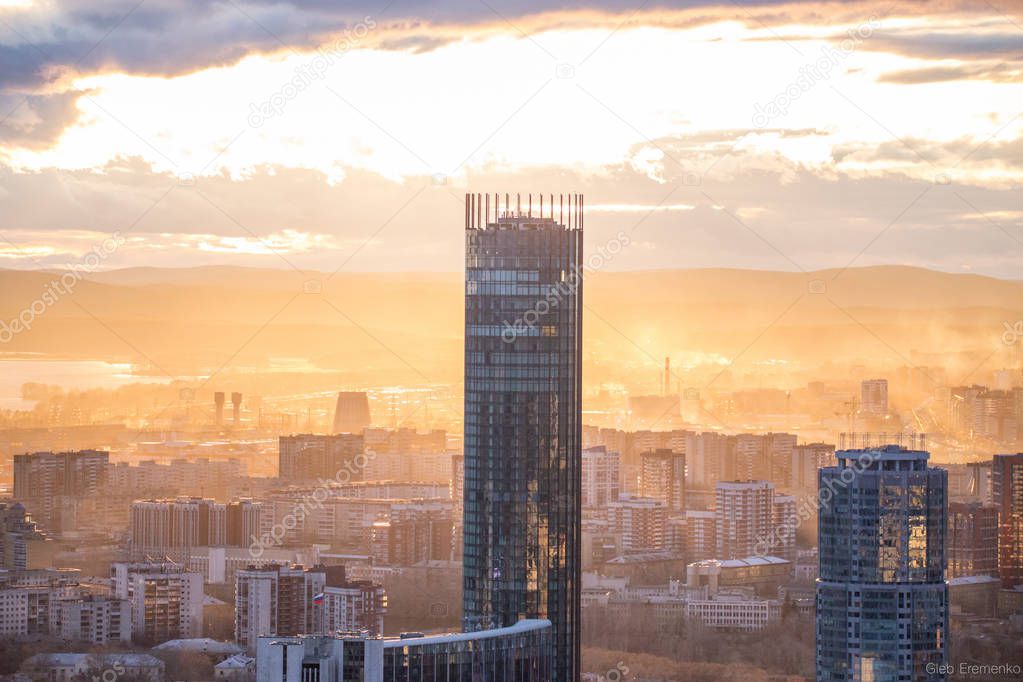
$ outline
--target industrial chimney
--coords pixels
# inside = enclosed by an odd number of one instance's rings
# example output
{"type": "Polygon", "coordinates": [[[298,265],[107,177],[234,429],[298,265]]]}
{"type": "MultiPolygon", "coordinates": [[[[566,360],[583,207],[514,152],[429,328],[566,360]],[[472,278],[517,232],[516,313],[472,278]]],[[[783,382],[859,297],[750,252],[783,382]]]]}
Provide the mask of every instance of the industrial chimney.
{"type": "Polygon", "coordinates": [[[223,421],[225,401],[225,392],[215,392],[214,396],[216,412],[215,413],[215,423],[218,428],[223,427],[223,421]]]}

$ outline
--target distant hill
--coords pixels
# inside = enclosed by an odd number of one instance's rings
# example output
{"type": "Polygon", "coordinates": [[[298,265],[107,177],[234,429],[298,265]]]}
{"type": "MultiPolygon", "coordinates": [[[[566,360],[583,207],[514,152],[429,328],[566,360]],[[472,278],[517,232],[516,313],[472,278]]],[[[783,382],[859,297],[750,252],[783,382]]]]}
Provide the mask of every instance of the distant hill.
{"type": "MultiPolygon", "coordinates": [[[[0,352],[38,352],[54,355],[164,363],[178,367],[260,366],[272,358],[306,358],[324,368],[390,372],[410,380],[460,381],[462,358],[462,273],[301,273],[280,269],[203,267],[182,269],[132,268],[91,275],[34,320],[33,328],[0,347],[0,352]]],[[[863,359],[895,364],[918,363],[940,354],[997,352],[1005,323],[1023,319],[1023,283],[967,274],[950,274],[909,267],[871,267],[801,273],[722,269],[588,273],[585,292],[586,379],[602,381],[638,371],[654,373],[666,354],[677,362],[740,358],[743,363],[791,360],[806,366],[863,359]]],[[[54,273],[0,270],[0,320],[7,322],[40,297],[54,273]]]]}

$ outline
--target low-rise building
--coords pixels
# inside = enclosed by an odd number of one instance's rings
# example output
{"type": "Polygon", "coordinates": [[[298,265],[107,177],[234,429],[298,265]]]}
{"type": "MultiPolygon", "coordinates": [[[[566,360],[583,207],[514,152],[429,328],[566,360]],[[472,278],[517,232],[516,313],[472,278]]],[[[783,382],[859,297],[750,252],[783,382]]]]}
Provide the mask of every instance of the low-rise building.
{"type": "Polygon", "coordinates": [[[26,659],[19,670],[35,682],[60,682],[78,679],[108,679],[112,675],[116,678],[125,677],[142,682],[163,682],[165,678],[165,663],[159,659],[147,654],[121,653],[95,654],[79,653],[41,653],[26,659]]]}
{"type": "Polygon", "coordinates": [[[705,600],[691,600],[686,603],[685,614],[688,619],[697,621],[709,628],[732,631],[753,631],[762,629],[769,624],[780,620],[781,612],[781,601],[774,599],[764,599],[755,597],[750,590],[733,589],[735,590],[721,591],[705,600]]]}
{"type": "Polygon", "coordinates": [[[233,682],[252,682],[256,676],[256,659],[242,654],[235,654],[225,659],[214,666],[214,678],[216,681],[233,682]]]}
{"type": "Polygon", "coordinates": [[[953,578],[948,581],[949,591],[950,613],[954,615],[967,614],[974,616],[989,617],[995,617],[997,613],[998,594],[1002,584],[998,578],[987,575],[974,575],[953,578]]]}
{"type": "Polygon", "coordinates": [[[753,556],[740,559],[721,560],[711,559],[692,563],[687,566],[687,584],[692,587],[707,586],[712,595],[720,590],[741,587],[753,588],[758,595],[777,595],[779,586],[788,580],[791,574],[792,563],[779,557],[767,556],[753,556]]]}

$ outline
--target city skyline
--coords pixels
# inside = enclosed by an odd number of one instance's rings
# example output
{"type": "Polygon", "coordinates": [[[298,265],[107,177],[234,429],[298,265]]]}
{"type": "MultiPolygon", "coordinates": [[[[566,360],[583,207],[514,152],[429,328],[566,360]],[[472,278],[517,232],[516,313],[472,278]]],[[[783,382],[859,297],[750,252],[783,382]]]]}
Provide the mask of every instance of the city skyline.
{"type": "Polygon", "coordinates": [[[572,0],[379,0],[0,0],[0,682],[215,680],[219,682],[1000,682],[1023,674],[1023,0],[572,0]]]}

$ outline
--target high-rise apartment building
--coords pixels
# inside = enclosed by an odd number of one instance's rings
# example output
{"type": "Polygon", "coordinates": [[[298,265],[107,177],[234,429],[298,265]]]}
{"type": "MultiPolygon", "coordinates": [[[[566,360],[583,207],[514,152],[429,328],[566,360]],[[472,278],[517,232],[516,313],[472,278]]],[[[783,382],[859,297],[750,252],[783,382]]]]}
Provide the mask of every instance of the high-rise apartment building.
{"type": "Polygon", "coordinates": [[[688,483],[702,487],[713,487],[719,480],[723,480],[725,476],[722,470],[729,444],[729,436],[713,432],[699,433],[686,432],[684,450],[686,454],[688,483]]]}
{"type": "Polygon", "coordinates": [[[106,475],[106,487],[102,494],[111,498],[130,496],[140,499],[155,494],[165,497],[196,494],[197,489],[202,491],[202,497],[229,497],[231,489],[248,473],[245,461],[234,458],[219,460],[202,457],[192,459],[177,458],[165,464],[150,460],[137,463],[119,462],[109,465],[106,475]]]}
{"type": "Polygon", "coordinates": [[[818,469],[834,464],[835,450],[834,444],[816,443],[793,446],[789,470],[788,487],[792,490],[804,492],[817,492],[818,469]]]}
{"type": "Polygon", "coordinates": [[[364,436],[348,433],[329,435],[303,434],[279,437],[279,476],[282,481],[289,483],[305,481],[336,481],[345,482],[362,480],[365,461],[360,462],[364,456],[364,436]]]}
{"type": "Polygon", "coordinates": [[[347,578],[344,566],[330,566],[325,568],[326,582],[323,594],[323,617],[324,633],[353,633],[358,632],[373,636],[382,636],[384,628],[384,620],[388,604],[385,589],[380,585],[368,580],[354,580],[347,578]]]}
{"type": "Polygon", "coordinates": [[[763,555],[772,555],[794,563],[796,558],[796,530],[799,520],[797,516],[797,499],[792,495],[775,494],[772,501],[772,518],[769,539],[761,543],[757,553],[763,555]]]}
{"type": "Polygon", "coordinates": [[[954,502],[949,502],[947,545],[947,579],[971,576],[998,576],[998,507],[977,502],[954,502]]]}
{"type": "Polygon", "coordinates": [[[173,500],[140,500],[132,503],[130,534],[131,559],[136,560],[148,557],[159,559],[165,557],[184,561],[192,548],[213,546],[246,547],[262,534],[264,522],[264,505],[248,499],[219,504],[212,499],[196,498],[180,498],[173,500]]]}
{"type": "Polygon", "coordinates": [[[998,559],[999,575],[1004,589],[1011,589],[1023,583],[1023,453],[994,455],[991,476],[992,499],[999,511],[998,559]]]}
{"type": "Polygon", "coordinates": [[[1018,417],[1016,407],[1016,397],[1011,391],[1003,390],[986,390],[974,399],[972,409],[973,415],[973,435],[977,437],[989,438],[1001,442],[1014,442],[1017,438],[1020,423],[1018,417]]]}
{"type": "Polygon", "coordinates": [[[640,496],[660,500],[672,514],[685,511],[686,457],[685,453],[666,449],[659,449],[644,453],[640,457],[640,496]]]}
{"type": "MultiPolygon", "coordinates": [[[[796,434],[778,433],[740,434],[727,437],[725,450],[719,454],[719,461],[716,468],[717,480],[769,480],[783,483],[789,479],[792,453],[797,443],[796,434]]],[[[709,434],[699,434],[701,440],[709,434]]]]}
{"type": "Polygon", "coordinates": [[[376,564],[385,565],[409,566],[426,561],[450,561],[452,554],[452,536],[453,530],[452,505],[448,500],[395,501],[390,507],[388,519],[376,521],[372,527],[370,539],[370,552],[376,564]]]}
{"type": "Polygon", "coordinates": [[[663,501],[650,498],[623,496],[619,500],[607,505],[607,514],[610,530],[621,537],[621,549],[625,554],[661,551],[668,548],[667,522],[668,510],[663,501]]]}
{"type": "Polygon", "coordinates": [[[137,641],[151,646],[172,639],[201,637],[202,631],[203,578],[201,574],[187,570],[181,565],[171,562],[118,562],[111,565],[113,595],[119,599],[127,599],[131,604],[132,636],[137,641]]]}
{"type": "Polygon", "coordinates": [[[365,392],[343,391],[338,393],[333,424],[333,433],[338,434],[344,433],[355,434],[361,434],[371,423],[371,417],[368,396],[365,392]]]}
{"type": "Polygon", "coordinates": [[[326,585],[326,574],[323,567],[305,568],[299,565],[289,566],[272,564],[252,567],[236,572],[235,608],[235,632],[236,642],[254,652],[259,636],[270,635],[290,636],[306,633],[320,633],[323,628],[322,602],[324,589],[326,585]]]}
{"type": "Polygon", "coordinates": [[[46,541],[45,535],[38,530],[36,524],[27,513],[25,507],[19,502],[9,503],[0,501],[0,568],[12,571],[23,571],[30,567],[35,548],[42,549],[46,541]]]}
{"type": "Polygon", "coordinates": [[[92,450],[84,450],[76,452],[40,452],[13,456],[14,481],[14,498],[25,506],[39,525],[48,530],[62,530],[71,525],[70,519],[65,518],[64,505],[76,498],[97,494],[104,486],[109,457],[108,453],[92,450]]]}
{"type": "Polygon", "coordinates": [[[717,559],[739,559],[761,554],[774,554],[773,547],[764,552],[765,544],[772,538],[774,530],[774,485],[767,481],[723,481],[718,483],[715,490],[715,506],[717,559]]]}
{"type": "Polygon", "coordinates": [[[841,682],[868,680],[879,682],[914,682],[944,680],[949,651],[948,587],[945,581],[945,536],[947,528],[947,472],[928,466],[928,452],[892,446],[837,452],[837,465],[820,470],[819,551],[820,566],[816,600],[816,665],[818,682],[841,682]]]}
{"type": "Polygon", "coordinates": [[[580,535],[582,295],[582,197],[548,198],[546,210],[538,203],[536,212],[511,206],[507,195],[501,212],[496,196],[471,195],[466,197],[464,504],[464,628],[470,630],[512,626],[521,619],[549,619],[553,625],[554,663],[552,681],[575,682],[580,675],[580,535]]]}
{"type": "Polygon", "coordinates": [[[888,414],[888,383],[887,379],[873,379],[861,381],[861,387],[860,408],[862,412],[875,416],[884,416],[888,414]]]}
{"type": "Polygon", "coordinates": [[[591,508],[600,509],[604,508],[610,503],[616,501],[621,493],[620,470],[620,456],[618,452],[610,451],[604,446],[596,446],[587,448],[582,451],[581,468],[581,504],[583,508],[591,508]]]}
{"type": "Polygon", "coordinates": [[[238,571],[236,575],[235,608],[235,634],[237,643],[254,652],[260,636],[295,636],[305,634],[334,633],[340,632],[379,636],[383,634],[383,623],[387,608],[387,597],[383,587],[370,581],[347,579],[344,566],[317,566],[307,569],[299,565],[288,566],[269,564],[238,571]]]}
{"type": "Polygon", "coordinates": [[[710,559],[716,556],[718,551],[717,542],[717,522],[715,512],[709,511],[691,510],[686,512],[685,521],[686,533],[685,552],[686,560],[692,562],[710,559]]]}

